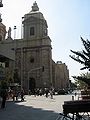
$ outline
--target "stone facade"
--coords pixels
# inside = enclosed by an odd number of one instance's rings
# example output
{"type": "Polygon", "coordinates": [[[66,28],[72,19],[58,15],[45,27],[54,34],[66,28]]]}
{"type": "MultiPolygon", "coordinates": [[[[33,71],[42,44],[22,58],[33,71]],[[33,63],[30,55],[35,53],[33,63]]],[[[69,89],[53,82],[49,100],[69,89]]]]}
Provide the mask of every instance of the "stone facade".
{"type": "Polygon", "coordinates": [[[4,24],[0,23],[0,41],[4,40],[6,35],[6,26],[4,24]]]}
{"type": "MultiPolygon", "coordinates": [[[[49,36],[48,35],[48,27],[47,22],[44,17],[42,13],[39,10],[37,3],[35,2],[32,7],[32,10],[28,13],[24,15],[22,22],[22,27],[23,25],[22,32],[23,33],[22,36],[24,36],[20,39],[16,39],[12,40],[10,30],[11,30],[9,27],[9,31],[8,36],[6,40],[0,41],[0,55],[4,55],[7,59],[8,57],[9,65],[8,67],[10,72],[11,70],[13,75],[16,71],[18,77],[17,78],[19,82],[20,85],[21,83],[21,87],[28,91],[29,89],[32,90],[35,88],[42,88],[46,87],[50,88],[52,86],[56,88],[64,88],[68,87],[69,79],[69,72],[66,65],[64,64],[59,64],[55,63],[52,59],[52,51],[51,40],[49,36]],[[9,66],[12,65],[12,67],[9,66]],[[3,41],[3,45],[2,43],[3,41]],[[13,65],[12,63],[13,61],[13,65]]],[[[17,81],[15,77],[14,75],[14,82],[17,81]]]]}
{"type": "Polygon", "coordinates": [[[69,71],[65,63],[59,62],[59,60],[56,64],[55,62],[55,84],[54,84],[56,89],[63,89],[67,90],[69,86],[69,71]]]}

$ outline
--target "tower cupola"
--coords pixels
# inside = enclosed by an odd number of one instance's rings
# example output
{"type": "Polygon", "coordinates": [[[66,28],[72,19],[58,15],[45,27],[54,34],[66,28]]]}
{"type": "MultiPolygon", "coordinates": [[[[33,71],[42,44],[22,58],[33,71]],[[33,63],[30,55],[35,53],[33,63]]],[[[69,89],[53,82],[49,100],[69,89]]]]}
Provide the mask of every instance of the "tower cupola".
{"type": "Polygon", "coordinates": [[[39,8],[36,2],[36,0],[33,4],[31,11],[29,13],[25,14],[23,18],[24,18],[22,23],[23,25],[23,35],[24,39],[29,39],[29,40],[43,37],[47,36],[48,32],[47,33],[48,29],[47,31],[48,25],[47,27],[47,22],[44,17],[43,15],[39,10],[39,8]]]}
{"type": "Polygon", "coordinates": [[[33,4],[32,9],[32,11],[39,11],[39,8],[36,2],[36,0],[33,4]]]}

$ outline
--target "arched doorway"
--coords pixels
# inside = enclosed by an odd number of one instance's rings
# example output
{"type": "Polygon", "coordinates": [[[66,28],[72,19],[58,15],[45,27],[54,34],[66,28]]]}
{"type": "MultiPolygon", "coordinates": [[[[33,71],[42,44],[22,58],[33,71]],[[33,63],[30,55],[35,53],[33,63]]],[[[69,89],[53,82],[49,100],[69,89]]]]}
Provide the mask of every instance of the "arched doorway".
{"type": "Polygon", "coordinates": [[[34,78],[29,78],[29,90],[32,91],[30,92],[34,94],[34,91],[36,87],[36,83],[34,78]]]}

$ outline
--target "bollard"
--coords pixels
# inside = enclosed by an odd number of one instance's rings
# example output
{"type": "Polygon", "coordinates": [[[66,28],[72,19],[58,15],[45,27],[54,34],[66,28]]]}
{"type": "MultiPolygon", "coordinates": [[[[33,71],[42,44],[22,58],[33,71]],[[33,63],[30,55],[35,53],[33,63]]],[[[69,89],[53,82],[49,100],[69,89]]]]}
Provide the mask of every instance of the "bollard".
{"type": "Polygon", "coordinates": [[[74,96],[72,96],[72,100],[74,101],[74,96]]]}

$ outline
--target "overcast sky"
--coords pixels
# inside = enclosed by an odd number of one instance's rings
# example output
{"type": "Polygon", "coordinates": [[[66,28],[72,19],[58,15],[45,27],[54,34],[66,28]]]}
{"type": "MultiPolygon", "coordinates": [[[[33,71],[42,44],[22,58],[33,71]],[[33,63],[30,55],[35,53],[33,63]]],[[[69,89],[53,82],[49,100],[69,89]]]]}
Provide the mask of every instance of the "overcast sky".
{"type": "MultiPolygon", "coordinates": [[[[84,71],[80,71],[81,65],[69,57],[72,53],[71,54],[70,49],[77,51],[81,51],[83,48],[82,41],[81,43],[80,36],[81,36],[85,39],[89,39],[90,41],[90,0],[36,0],[37,3],[39,7],[40,12],[42,12],[44,16],[47,21],[48,27],[48,34],[52,41],[52,56],[54,61],[61,61],[66,64],[69,70],[71,80],[73,75],[78,75],[84,71]]],[[[14,36],[14,29],[13,31],[14,26],[17,26],[16,37],[16,38],[20,38],[21,36],[21,24],[23,15],[31,11],[31,7],[33,4],[34,0],[2,0],[3,4],[3,8],[0,8],[0,11],[2,15],[3,22],[6,26],[7,31],[10,26],[12,29],[12,39],[14,36]]]]}

